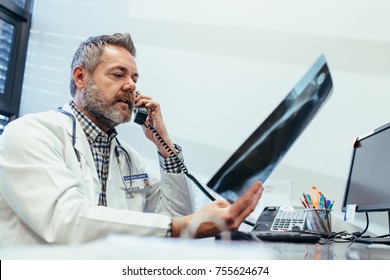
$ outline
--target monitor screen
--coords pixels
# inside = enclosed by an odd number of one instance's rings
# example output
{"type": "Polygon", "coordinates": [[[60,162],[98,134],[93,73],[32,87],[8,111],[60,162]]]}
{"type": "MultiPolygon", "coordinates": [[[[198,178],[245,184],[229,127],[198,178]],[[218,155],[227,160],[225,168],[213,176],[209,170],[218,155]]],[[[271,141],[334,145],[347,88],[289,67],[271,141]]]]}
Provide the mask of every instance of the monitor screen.
{"type": "Polygon", "coordinates": [[[346,205],[356,205],[356,212],[385,211],[390,211],[390,123],[356,139],[354,144],[351,163],[343,201],[342,211],[346,211],[346,205]]]}
{"type": "Polygon", "coordinates": [[[234,201],[241,195],[257,180],[264,182],[284,156],[294,142],[313,118],[331,94],[333,86],[332,80],[325,57],[321,55],[292,90],[287,95],[277,107],[253,133],[233,154],[206,185],[230,201],[234,201]]]}

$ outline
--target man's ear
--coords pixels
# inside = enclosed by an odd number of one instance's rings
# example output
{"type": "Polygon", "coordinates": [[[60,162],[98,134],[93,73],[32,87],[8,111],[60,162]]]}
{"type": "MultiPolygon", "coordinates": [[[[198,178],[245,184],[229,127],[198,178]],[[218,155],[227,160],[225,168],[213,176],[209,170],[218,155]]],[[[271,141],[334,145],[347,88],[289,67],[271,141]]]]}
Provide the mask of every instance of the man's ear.
{"type": "Polygon", "coordinates": [[[86,69],[80,66],[76,66],[73,71],[72,76],[73,74],[73,79],[77,88],[80,89],[84,88],[87,83],[88,73],[86,69]]]}

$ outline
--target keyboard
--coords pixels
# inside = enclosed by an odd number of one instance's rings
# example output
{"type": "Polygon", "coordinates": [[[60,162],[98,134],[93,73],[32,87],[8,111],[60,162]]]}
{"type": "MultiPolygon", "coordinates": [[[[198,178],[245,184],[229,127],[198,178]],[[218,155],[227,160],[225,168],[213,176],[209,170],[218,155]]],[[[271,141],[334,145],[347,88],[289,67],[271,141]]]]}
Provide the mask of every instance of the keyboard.
{"type": "MultiPolygon", "coordinates": [[[[237,241],[260,241],[258,240],[267,241],[283,242],[304,243],[316,243],[320,240],[321,236],[314,234],[297,232],[287,231],[255,231],[249,232],[235,231],[231,231],[230,234],[230,239],[237,241]]],[[[215,240],[219,240],[223,239],[221,235],[217,235],[215,240]]]]}
{"type": "Polygon", "coordinates": [[[285,231],[256,231],[258,232],[254,232],[250,233],[252,234],[259,239],[265,241],[287,242],[300,243],[317,243],[321,238],[321,236],[314,234],[297,232],[285,231]]]}

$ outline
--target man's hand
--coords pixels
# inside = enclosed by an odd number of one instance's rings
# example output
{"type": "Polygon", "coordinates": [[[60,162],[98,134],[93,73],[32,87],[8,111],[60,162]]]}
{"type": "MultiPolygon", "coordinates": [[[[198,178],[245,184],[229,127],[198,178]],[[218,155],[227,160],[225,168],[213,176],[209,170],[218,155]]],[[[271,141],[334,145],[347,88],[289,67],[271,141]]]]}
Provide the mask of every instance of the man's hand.
{"type": "Polygon", "coordinates": [[[156,146],[159,152],[162,156],[167,157],[171,156],[159,139],[148,127],[148,125],[151,125],[157,130],[161,137],[171,149],[175,153],[176,151],[169,135],[165,126],[162,116],[161,111],[160,104],[155,101],[150,97],[142,95],[139,91],[137,91],[138,95],[134,98],[135,106],[139,107],[143,105],[148,109],[148,116],[143,127],[146,137],[153,142],[156,146]]]}
{"type": "Polygon", "coordinates": [[[191,215],[180,218],[174,218],[172,225],[172,237],[179,237],[181,233],[187,230],[191,232],[195,238],[199,238],[215,236],[215,235],[224,230],[237,230],[241,224],[254,210],[263,192],[263,187],[261,182],[255,182],[247,191],[232,204],[223,200],[216,200],[206,205],[198,212],[191,215]],[[195,225],[196,227],[193,233],[191,227],[195,225]]]}

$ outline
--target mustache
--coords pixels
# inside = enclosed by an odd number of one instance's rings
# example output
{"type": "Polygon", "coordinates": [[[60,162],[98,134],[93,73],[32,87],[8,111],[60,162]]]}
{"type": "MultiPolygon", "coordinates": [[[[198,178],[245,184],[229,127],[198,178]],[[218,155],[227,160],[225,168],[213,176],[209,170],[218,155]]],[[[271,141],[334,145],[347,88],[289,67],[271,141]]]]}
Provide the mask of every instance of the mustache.
{"type": "Polygon", "coordinates": [[[126,96],[122,96],[117,98],[114,100],[114,103],[121,102],[127,104],[129,106],[129,110],[133,110],[134,104],[134,103],[130,97],[126,96]]]}

